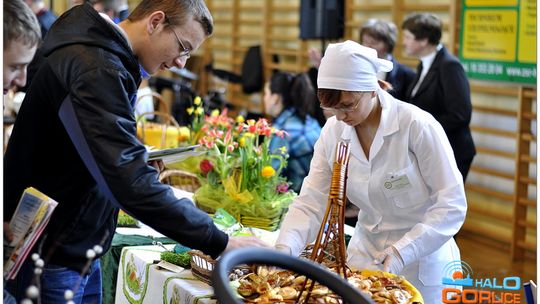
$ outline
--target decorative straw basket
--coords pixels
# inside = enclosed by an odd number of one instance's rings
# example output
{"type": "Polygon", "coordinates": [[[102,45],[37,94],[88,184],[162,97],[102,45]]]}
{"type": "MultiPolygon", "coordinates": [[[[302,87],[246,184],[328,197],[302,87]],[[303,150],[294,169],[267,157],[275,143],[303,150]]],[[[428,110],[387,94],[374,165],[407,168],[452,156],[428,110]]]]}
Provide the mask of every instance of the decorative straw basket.
{"type": "Polygon", "coordinates": [[[211,285],[211,274],[214,268],[216,261],[209,256],[205,254],[198,250],[192,250],[188,253],[191,255],[191,270],[193,275],[200,280],[210,285],[211,285]]]}
{"type": "MultiPolygon", "coordinates": [[[[210,285],[211,283],[212,272],[217,261],[213,259],[209,256],[205,254],[198,250],[192,250],[188,253],[191,255],[191,262],[190,260],[192,274],[198,279],[210,285]]],[[[238,276],[242,276],[253,271],[252,267],[245,265],[239,265],[234,267],[230,275],[238,276]]]]}

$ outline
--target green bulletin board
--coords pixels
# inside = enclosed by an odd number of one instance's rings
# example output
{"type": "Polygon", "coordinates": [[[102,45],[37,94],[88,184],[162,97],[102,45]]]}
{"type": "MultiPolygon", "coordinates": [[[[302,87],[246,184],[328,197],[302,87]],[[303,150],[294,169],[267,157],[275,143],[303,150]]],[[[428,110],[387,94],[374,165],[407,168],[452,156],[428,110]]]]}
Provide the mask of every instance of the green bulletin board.
{"type": "Polygon", "coordinates": [[[536,84],[536,33],[536,25],[537,19],[536,0],[463,0],[462,10],[459,57],[469,78],[536,84]]]}

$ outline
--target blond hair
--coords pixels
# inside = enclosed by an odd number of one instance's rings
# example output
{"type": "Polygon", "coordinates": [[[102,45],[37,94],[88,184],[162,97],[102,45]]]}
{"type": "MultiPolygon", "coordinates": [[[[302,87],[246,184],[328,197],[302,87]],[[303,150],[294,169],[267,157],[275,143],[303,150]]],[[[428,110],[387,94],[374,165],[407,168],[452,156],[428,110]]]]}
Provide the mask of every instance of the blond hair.
{"type": "Polygon", "coordinates": [[[38,44],[41,40],[41,30],[37,19],[35,15],[27,5],[21,0],[4,0],[3,7],[3,49],[6,50],[13,41],[20,41],[24,44],[32,47],[38,44]]]}

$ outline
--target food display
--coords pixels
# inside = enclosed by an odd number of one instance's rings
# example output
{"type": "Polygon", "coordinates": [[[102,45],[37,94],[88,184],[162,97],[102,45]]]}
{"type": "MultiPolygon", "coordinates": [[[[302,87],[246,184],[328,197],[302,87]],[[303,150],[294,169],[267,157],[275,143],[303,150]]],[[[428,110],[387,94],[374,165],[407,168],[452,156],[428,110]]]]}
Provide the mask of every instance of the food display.
{"type": "MultiPolygon", "coordinates": [[[[256,271],[245,275],[238,279],[237,293],[243,297],[245,303],[295,303],[299,302],[299,298],[305,299],[306,293],[304,286],[306,278],[298,275],[290,271],[276,268],[271,268],[264,266],[259,266],[256,271]],[[302,295],[299,294],[304,290],[302,295]]],[[[418,290],[403,277],[380,271],[367,270],[357,271],[349,271],[347,272],[348,282],[363,292],[370,296],[375,303],[402,304],[423,303],[423,300],[418,290]]],[[[308,303],[342,303],[341,299],[329,289],[321,284],[315,283],[309,299],[308,303]]],[[[335,271],[335,269],[330,268],[329,271],[335,271]]]]}

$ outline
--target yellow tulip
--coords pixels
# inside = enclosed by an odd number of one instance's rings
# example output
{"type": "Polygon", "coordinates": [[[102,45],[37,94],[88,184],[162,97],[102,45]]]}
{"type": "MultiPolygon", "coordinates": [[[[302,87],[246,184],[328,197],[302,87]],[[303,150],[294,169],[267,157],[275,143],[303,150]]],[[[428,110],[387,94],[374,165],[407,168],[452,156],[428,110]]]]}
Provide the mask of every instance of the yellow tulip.
{"type": "Polygon", "coordinates": [[[197,107],[195,110],[195,114],[200,115],[201,115],[205,112],[204,111],[202,107],[197,107]]]}
{"type": "Polygon", "coordinates": [[[244,147],[246,143],[246,139],[245,137],[241,137],[238,142],[239,142],[239,146],[242,147],[244,147]]]}
{"type": "Polygon", "coordinates": [[[238,123],[242,123],[246,120],[245,119],[242,115],[238,115],[236,118],[236,122],[238,123]]]}
{"type": "Polygon", "coordinates": [[[276,172],[272,166],[264,166],[261,172],[262,177],[266,178],[270,178],[274,176],[276,172]]]}
{"type": "Polygon", "coordinates": [[[220,111],[218,109],[214,109],[211,113],[212,118],[213,117],[216,117],[220,115],[220,111]]]}
{"type": "Polygon", "coordinates": [[[196,96],[194,99],[194,105],[198,105],[197,106],[201,104],[201,98],[200,96],[196,96]]]}
{"type": "Polygon", "coordinates": [[[194,113],[194,108],[192,107],[190,107],[186,109],[187,113],[190,115],[192,115],[193,111],[194,113]]]}

